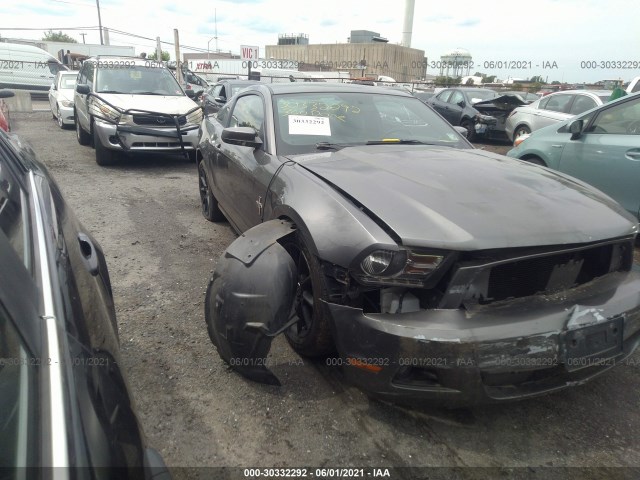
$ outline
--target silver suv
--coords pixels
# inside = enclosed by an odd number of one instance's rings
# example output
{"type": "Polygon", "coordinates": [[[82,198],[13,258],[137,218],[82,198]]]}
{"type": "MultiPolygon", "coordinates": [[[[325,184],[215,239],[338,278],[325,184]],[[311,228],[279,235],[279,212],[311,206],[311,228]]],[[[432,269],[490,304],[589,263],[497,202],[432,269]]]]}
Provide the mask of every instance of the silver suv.
{"type": "Polygon", "coordinates": [[[134,152],[181,152],[195,161],[201,121],[203,116],[201,108],[189,97],[192,93],[183,90],[167,67],[162,63],[134,57],[97,56],[85,61],[79,73],[74,98],[77,140],[82,145],[94,144],[96,155],[96,162],[100,165],[108,165],[114,162],[119,151],[134,152]]]}

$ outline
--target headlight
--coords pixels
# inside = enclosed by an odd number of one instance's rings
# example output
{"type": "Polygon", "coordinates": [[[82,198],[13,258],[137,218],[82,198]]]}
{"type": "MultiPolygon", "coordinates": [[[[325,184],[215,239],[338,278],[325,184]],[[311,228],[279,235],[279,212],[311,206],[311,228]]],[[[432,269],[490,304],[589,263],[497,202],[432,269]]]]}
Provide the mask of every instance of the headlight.
{"type": "Polygon", "coordinates": [[[73,101],[65,100],[61,100],[61,105],[68,108],[74,106],[74,102],[73,101]]]}
{"type": "Polygon", "coordinates": [[[442,254],[406,249],[396,251],[388,250],[375,250],[369,253],[361,260],[357,268],[352,269],[354,277],[362,283],[367,284],[418,286],[423,286],[428,276],[436,270],[443,263],[445,256],[442,254]]]}
{"type": "Polygon", "coordinates": [[[514,140],[514,147],[517,147],[527,139],[530,137],[530,134],[524,134],[517,137],[514,140]]]}
{"type": "Polygon", "coordinates": [[[129,114],[123,114],[120,116],[119,123],[121,125],[135,125],[134,121],[133,120],[133,115],[129,114]]]}
{"type": "Polygon", "coordinates": [[[198,108],[186,116],[186,120],[187,124],[191,124],[200,125],[202,121],[203,117],[203,114],[202,109],[198,108]]]}
{"type": "Polygon", "coordinates": [[[97,117],[106,119],[106,120],[111,122],[116,123],[120,117],[120,111],[119,111],[105,103],[105,102],[94,96],[90,97],[88,109],[90,114],[97,117]]]}
{"type": "Polygon", "coordinates": [[[367,274],[376,276],[384,273],[389,267],[394,256],[394,252],[381,250],[378,250],[371,253],[364,258],[361,263],[362,270],[367,274]]]}

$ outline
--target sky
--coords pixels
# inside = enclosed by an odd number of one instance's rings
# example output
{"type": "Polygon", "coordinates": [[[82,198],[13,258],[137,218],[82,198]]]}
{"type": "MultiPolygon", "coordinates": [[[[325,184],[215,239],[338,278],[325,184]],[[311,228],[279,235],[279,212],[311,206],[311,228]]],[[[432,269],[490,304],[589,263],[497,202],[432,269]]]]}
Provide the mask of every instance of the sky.
{"type": "MultiPolygon", "coordinates": [[[[451,2],[416,0],[411,48],[423,49],[429,62],[437,62],[443,54],[458,48],[470,51],[474,65],[473,71],[497,76],[503,80],[509,77],[526,79],[539,75],[551,82],[585,83],[608,79],[620,79],[627,81],[640,74],[640,29],[634,9],[628,1],[597,2],[593,0],[540,0],[533,2],[458,0],[451,2]]],[[[117,30],[151,38],[160,37],[162,41],[173,42],[174,29],[178,29],[181,45],[203,49],[220,50],[239,54],[241,45],[259,46],[262,57],[266,45],[277,44],[278,34],[307,34],[311,43],[345,43],[352,30],[373,30],[394,44],[402,41],[404,3],[387,0],[244,0],[224,1],[220,0],[179,2],[164,0],[100,0],[102,25],[109,28],[111,44],[133,46],[137,53],[154,51],[154,42],[113,32],[117,30]]],[[[1,16],[0,33],[1,37],[41,39],[45,30],[61,30],[81,42],[83,32],[87,43],[100,43],[96,3],[90,0],[31,0],[27,2],[8,2],[0,8],[1,16]]],[[[163,45],[174,58],[174,46],[163,45]]],[[[437,74],[437,69],[428,68],[426,73],[437,74]]],[[[181,53],[194,51],[183,48],[181,53]]]]}

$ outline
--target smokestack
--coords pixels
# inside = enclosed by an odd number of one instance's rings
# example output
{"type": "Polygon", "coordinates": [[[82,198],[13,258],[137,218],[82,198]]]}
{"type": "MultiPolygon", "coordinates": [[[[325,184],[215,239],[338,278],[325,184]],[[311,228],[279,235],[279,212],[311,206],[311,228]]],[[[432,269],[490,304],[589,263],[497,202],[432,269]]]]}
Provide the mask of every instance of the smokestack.
{"type": "Polygon", "coordinates": [[[415,0],[406,0],[405,7],[405,12],[403,29],[402,38],[402,45],[406,47],[410,47],[411,43],[413,20],[414,14],[415,0]]]}

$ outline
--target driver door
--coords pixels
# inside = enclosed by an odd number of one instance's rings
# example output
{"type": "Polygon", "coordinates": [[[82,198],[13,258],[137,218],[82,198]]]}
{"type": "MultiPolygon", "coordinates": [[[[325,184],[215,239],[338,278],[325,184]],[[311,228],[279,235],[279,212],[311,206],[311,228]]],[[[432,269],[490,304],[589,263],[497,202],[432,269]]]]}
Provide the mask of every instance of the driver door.
{"type": "Polygon", "coordinates": [[[251,127],[257,132],[263,142],[262,146],[256,149],[246,146],[232,145],[219,140],[217,145],[218,155],[216,174],[216,182],[221,194],[218,200],[224,210],[228,212],[237,230],[244,231],[262,222],[262,214],[267,186],[274,172],[274,158],[268,151],[265,143],[265,108],[263,99],[261,95],[252,93],[240,96],[232,107],[228,127],[251,127]]]}

